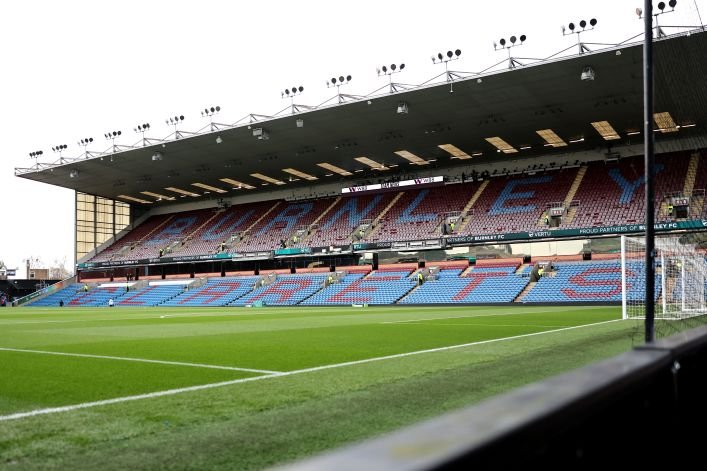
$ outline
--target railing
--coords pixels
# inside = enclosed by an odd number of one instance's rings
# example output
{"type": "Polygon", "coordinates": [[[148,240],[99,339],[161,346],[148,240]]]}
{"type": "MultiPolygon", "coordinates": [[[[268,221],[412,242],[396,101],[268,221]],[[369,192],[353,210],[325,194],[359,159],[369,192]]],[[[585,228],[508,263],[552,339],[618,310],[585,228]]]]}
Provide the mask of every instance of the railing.
{"type": "Polygon", "coordinates": [[[283,468],[289,470],[350,470],[383,471],[459,469],[600,469],[608,465],[629,464],[630,469],[655,469],[665,462],[671,470],[704,460],[702,430],[707,414],[704,398],[707,394],[707,327],[703,326],[589,366],[494,397],[480,404],[445,415],[382,437],[283,468]]]}
{"type": "Polygon", "coordinates": [[[545,204],[545,208],[548,209],[555,208],[564,207],[564,201],[559,201],[555,202],[550,202],[545,204]]]}

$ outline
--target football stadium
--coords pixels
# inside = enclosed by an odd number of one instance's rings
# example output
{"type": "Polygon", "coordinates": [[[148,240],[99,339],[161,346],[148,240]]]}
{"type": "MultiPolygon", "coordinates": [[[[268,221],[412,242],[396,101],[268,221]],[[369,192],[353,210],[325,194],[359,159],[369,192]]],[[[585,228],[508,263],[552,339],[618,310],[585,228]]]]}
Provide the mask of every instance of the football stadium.
{"type": "Polygon", "coordinates": [[[644,121],[644,44],[642,35],[614,44],[583,43],[581,32],[595,28],[595,19],[568,24],[566,34],[577,34],[577,44],[557,55],[531,60],[516,55],[526,36],[508,37],[493,45],[505,54],[501,62],[477,73],[453,70],[461,50],[442,51],[431,59],[446,71],[419,85],[395,82],[404,63],[379,68],[388,85],[369,94],[355,95],[351,76],[334,76],[327,82],[333,97],[318,105],[299,105],[302,86],[282,91],[288,107],[273,115],[249,114],[237,122],[220,122],[220,106],[202,109],[209,125],[190,130],[181,114],[166,119],[170,135],[160,135],[150,123],[142,123],[131,133],[105,133],[106,150],[92,151],[86,138],[83,154],[50,161],[40,151],[31,167],[15,169],[15,176],[74,191],[75,275],[13,301],[0,314],[0,467],[10,469],[260,469],[276,466],[294,469],[381,469],[520,468],[531,463],[556,468],[595,466],[610,459],[646,465],[691,459],[699,453],[699,436],[686,431],[704,426],[707,353],[707,276],[707,32],[702,24],[671,29],[661,15],[681,5],[656,3],[652,59],[654,95],[650,122],[644,121]],[[644,321],[655,318],[655,339],[644,345],[644,321]],[[648,452],[664,443],[681,443],[679,457],[671,450],[648,452]],[[647,128],[655,143],[646,158],[647,128]]]}

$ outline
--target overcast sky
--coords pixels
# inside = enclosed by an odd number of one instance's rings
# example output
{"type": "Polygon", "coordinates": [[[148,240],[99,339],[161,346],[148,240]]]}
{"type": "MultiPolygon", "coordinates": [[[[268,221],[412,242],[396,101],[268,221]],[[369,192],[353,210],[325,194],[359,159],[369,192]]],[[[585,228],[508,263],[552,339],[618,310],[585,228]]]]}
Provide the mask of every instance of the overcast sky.
{"type": "MultiPolygon", "coordinates": [[[[66,156],[78,156],[83,149],[75,143],[85,136],[96,139],[91,149],[99,152],[108,146],[102,135],[110,130],[123,130],[122,143],[131,144],[138,140],[132,129],[137,123],[151,122],[154,137],[164,137],[171,131],[163,122],[168,115],[185,114],[184,130],[197,130],[207,123],[198,114],[203,107],[222,106],[219,122],[232,123],[249,113],[273,114],[290,104],[279,96],[283,89],[301,85],[306,88],[298,103],[315,105],[334,94],[323,85],[328,77],[351,74],[354,78],[345,92],[364,95],[387,83],[376,75],[377,66],[405,62],[405,72],[395,77],[401,83],[419,83],[444,70],[430,61],[430,55],[459,48],[463,55],[450,69],[477,72],[503,59],[505,53],[493,51],[493,41],[524,33],[528,39],[515,55],[523,57],[545,57],[576,42],[576,37],[562,37],[560,25],[597,17],[597,29],[582,38],[589,42],[619,42],[641,32],[643,26],[634,13],[643,0],[541,1],[421,1],[413,0],[301,1],[260,0],[251,2],[204,0],[134,1],[5,1],[0,18],[2,57],[0,96],[0,187],[2,191],[2,222],[0,226],[0,258],[10,267],[21,267],[27,257],[40,257],[46,264],[65,257],[70,265],[73,260],[73,191],[16,178],[13,168],[30,166],[29,152],[44,150],[44,160],[55,160],[50,147],[67,143],[66,156]]],[[[679,0],[675,13],[661,18],[661,24],[698,24],[696,9],[707,18],[707,0],[679,0]]]]}

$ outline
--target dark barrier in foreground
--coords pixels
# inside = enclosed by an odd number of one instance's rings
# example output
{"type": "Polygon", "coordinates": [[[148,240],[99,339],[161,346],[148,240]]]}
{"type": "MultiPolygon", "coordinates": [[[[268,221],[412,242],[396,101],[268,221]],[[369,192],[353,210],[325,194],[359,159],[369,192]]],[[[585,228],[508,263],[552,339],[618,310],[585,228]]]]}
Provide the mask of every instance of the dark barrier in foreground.
{"type": "Polygon", "coordinates": [[[471,407],[454,412],[373,440],[292,465],[287,470],[360,470],[371,471],[449,469],[599,469],[622,465],[635,469],[676,468],[690,463],[704,469],[707,457],[704,450],[707,424],[707,327],[700,327],[593,365],[515,390],[471,407]]]}

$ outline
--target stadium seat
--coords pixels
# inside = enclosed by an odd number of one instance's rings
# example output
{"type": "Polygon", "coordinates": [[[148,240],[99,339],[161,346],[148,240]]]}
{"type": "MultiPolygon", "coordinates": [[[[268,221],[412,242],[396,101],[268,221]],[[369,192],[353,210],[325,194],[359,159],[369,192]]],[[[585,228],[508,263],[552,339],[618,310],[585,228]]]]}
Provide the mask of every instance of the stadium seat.
{"type": "Polygon", "coordinates": [[[277,208],[270,214],[265,217],[252,228],[249,235],[245,240],[234,247],[230,252],[251,252],[276,249],[280,247],[280,241],[289,239],[296,229],[310,226],[334,201],[330,198],[291,202],[282,205],[282,209],[277,208]]]}
{"type": "Polygon", "coordinates": [[[416,281],[409,277],[410,270],[403,271],[374,271],[364,277],[360,274],[347,274],[341,282],[327,287],[301,303],[305,305],[347,305],[358,304],[381,305],[392,304],[396,302],[416,285],[416,281]]]}
{"type": "Polygon", "coordinates": [[[326,217],[319,221],[318,227],[310,239],[305,241],[305,243],[295,244],[297,246],[326,247],[332,245],[346,245],[351,243],[351,234],[361,223],[362,219],[375,219],[394,197],[394,192],[385,194],[379,194],[344,197],[328,212],[326,217]]]}
{"type": "MultiPolygon", "coordinates": [[[[524,298],[522,302],[531,303],[578,302],[619,302],[622,298],[621,275],[621,265],[619,260],[613,261],[562,263],[555,263],[553,271],[547,272],[524,298]]],[[[627,266],[627,283],[636,296],[640,296],[645,288],[644,262],[638,261],[628,261],[627,266]]],[[[655,300],[660,296],[660,275],[656,275],[656,289],[655,300]]]]}
{"type": "Polygon", "coordinates": [[[125,293],[116,303],[116,306],[155,306],[159,305],[183,292],[185,286],[180,284],[178,285],[153,285],[147,286],[134,292],[125,293]]]}
{"type": "Polygon", "coordinates": [[[284,306],[291,305],[296,305],[322,288],[328,275],[326,274],[294,274],[290,275],[279,275],[274,282],[270,284],[256,288],[232,302],[229,304],[235,306],[243,306],[261,302],[266,305],[284,306]]]}
{"type": "Polygon", "coordinates": [[[234,277],[212,278],[208,280],[206,284],[192,290],[184,290],[176,296],[163,303],[164,306],[224,306],[251,291],[255,283],[260,277],[256,276],[244,276],[242,277],[234,277]]]}
{"type": "Polygon", "coordinates": [[[473,206],[469,214],[469,221],[462,230],[462,234],[484,234],[504,232],[512,232],[537,230],[539,221],[546,210],[547,205],[563,201],[567,194],[577,174],[577,168],[563,170],[551,171],[531,176],[511,176],[491,178],[490,182],[473,206]]]}
{"type": "Polygon", "coordinates": [[[400,304],[463,304],[486,303],[505,303],[512,302],[528,284],[528,278],[515,273],[518,265],[509,266],[495,266],[475,267],[465,276],[459,276],[459,270],[441,270],[439,279],[432,281],[428,281],[401,300],[400,304]]]}
{"type": "Polygon", "coordinates": [[[380,227],[370,240],[397,241],[420,240],[438,238],[442,235],[440,227],[445,213],[460,212],[476,191],[477,185],[470,183],[465,183],[427,189],[406,191],[380,220],[380,227]]]}

